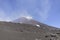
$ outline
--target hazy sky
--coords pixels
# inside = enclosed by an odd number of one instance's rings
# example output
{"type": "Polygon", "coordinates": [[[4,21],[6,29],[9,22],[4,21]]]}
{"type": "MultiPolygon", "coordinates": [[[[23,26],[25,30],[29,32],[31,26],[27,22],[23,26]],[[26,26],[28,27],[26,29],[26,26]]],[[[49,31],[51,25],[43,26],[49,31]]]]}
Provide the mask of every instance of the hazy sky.
{"type": "Polygon", "coordinates": [[[41,22],[46,23],[46,24],[58,27],[60,27],[60,0],[0,0],[0,20],[3,21],[9,21],[14,20],[22,16],[30,16],[34,18],[32,19],[34,19],[41,22]]]}

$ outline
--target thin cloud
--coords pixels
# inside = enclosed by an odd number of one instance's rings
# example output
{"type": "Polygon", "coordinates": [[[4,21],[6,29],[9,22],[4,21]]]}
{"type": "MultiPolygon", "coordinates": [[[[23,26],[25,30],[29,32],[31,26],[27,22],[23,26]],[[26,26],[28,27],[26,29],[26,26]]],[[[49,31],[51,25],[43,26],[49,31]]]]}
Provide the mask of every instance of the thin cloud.
{"type": "Polygon", "coordinates": [[[1,12],[0,12],[0,20],[8,20],[9,21],[9,20],[13,20],[22,16],[31,16],[31,17],[34,17],[34,18],[37,17],[38,20],[38,17],[41,17],[42,20],[46,20],[48,18],[48,13],[51,7],[49,0],[40,0],[40,2],[38,0],[15,0],[15,1],[12,1],[12,3],[9,2],[9,0],[8,1],[4,1],[3,3],[1,2],[1,6],[3,6],[3,8],[2,8],[3,10],[2,11],[0,10],[1,12]],[[38,13],[38,15],[36,17],[35,14],[37,14],[38,13]],[[36,8],[38,8],[37,11],[36,8]],[[35,9],[36,11],[34,11],[35,9]],[[40,5],[40,7],[39,6],[40,5]],[[39,8],[41,8],[39,9],[39,8]],[[5,11],[4,11],[5,10],[5,11]],[[10,13],[10,14],[9,14],[10,13]],[[31,15],[32,15],[32,16],[31,15]]]}
{"type": "Polygon", "coordinates": [[[1,9],[0,12],[0,21],[10,21],[12,20],[8,17],[7,16],[5,12],[3,12],[5,11],[1,9]]]}
{"type": "Polygon", "coordinates": [[[13,16],[14,19],[13,20],[21,17],[28,17],[29,16],[29,17],[32,17],[27,10],[24,9],[23,10],[19,10],[15,12],[16,11],[12,12],[12,14],[15,14],[11,16],[12,19],[12,16],[13,16]],[[18,14],[17,13],[18,13],[18,14]],[[16,15],[17,14],[17,15],[16,15]]]}
{"type": "MultiPolygon", "coordinates": [[[[19,17],[21,17],[21,16],[30,16],[30,13],[29,12],[31,12],[32,13],[32,11],[27,11],[32,9],[34,10],[35,9],[36,11],[34,11],[32,16],[36,14],[35,12],[37,11],[39,17],[39,15],[41,20],[43,20],[43,21],[47,20],[48,17],[49,15],[48,11],[49,12],[50,8],[51,8],[50,0],[40,0],[40,2],[38,3],[38,0],[25,0],[25,1],[24,0],[16,0],[17,1],[17,5],[16,6],[20,6],[20,2],[21,2],[21,6],[22,7],[21,10],[20,9],[18,11],[21,11],[16,13],[20,13],[20,16],[19,17]],[[39,4],[40,3],[40,7],[38,8],[39,4]],[[36,5],[37,3],[38,5],[36,5]],[[38,8],[38,9],[37,8],[38,8]],[[39,9],[40,8],[40,9],[39,9]],[[24,9],[24,10],[23,10],[24,9]],[[37,9],[37,10],[36,10],[37,9]],[[22,10],[22,11],[21,10],[22,10]]],[[[35,18],[36,16],[34,16],[35,18]]]]}
{"type": "Polygon", "coordinates": [[[2,10],[0,10],[0,21],[3,21],[5,16],[6,16],[4,11],[2,10]]]}
{"type": "Polygon", "coordinates": [[[27,10],[23,10],[19,13],[21,13],[20,16],[20,17],[25,16],[31,16],[27,10]]]}
{"type": "Polygon", "coordinates": [[[40,9],[38,13],[42,19],[43,20],[47,20],[47,19],[49,15],[49,13],[48,13],[51,7],[50,1],[48,0],[41,0],[41,11],[40,9]]]}

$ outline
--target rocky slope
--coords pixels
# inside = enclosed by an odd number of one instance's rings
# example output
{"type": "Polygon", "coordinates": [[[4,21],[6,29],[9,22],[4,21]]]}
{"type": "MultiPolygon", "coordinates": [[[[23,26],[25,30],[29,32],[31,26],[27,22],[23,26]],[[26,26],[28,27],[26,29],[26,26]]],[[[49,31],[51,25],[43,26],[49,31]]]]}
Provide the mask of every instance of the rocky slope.
{"type": "Polygon", "coordinates": [[[45,24],[41,24],[40,27],[35,26],[37,25],[26,24],[22,23],[21,25],[21,23],[17,23],[7,22],[0,22],[0,40],[60,40],[60,35],[59,37],[60,33],[60,29],[49,26],[45,24]]]}

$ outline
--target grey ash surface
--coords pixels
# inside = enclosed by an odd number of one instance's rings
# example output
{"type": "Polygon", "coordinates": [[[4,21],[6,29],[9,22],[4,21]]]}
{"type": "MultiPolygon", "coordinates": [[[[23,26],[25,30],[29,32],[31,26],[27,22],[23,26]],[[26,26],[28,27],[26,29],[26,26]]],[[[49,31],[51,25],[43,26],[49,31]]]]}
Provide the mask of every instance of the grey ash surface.
{"type": "Polygon", "coordinates": [[[60,40],[60,29],[46,25],[47,24],[41,24],[43,23],[38,24],[42,27],[38,27],[35,25],[28,24],[24,24],[22,23],[23,24],[18,23],[6,22],[0,22],[0,40],[60,40]]]}

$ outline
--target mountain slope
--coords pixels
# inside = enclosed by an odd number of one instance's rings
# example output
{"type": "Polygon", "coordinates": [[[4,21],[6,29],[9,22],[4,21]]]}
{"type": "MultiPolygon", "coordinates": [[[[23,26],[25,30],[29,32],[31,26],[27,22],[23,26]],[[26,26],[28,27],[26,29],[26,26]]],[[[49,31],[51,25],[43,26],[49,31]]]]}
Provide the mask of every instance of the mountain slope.
{"type": "Polygon", "coordinates": [[[60,34],[60,31],[53,27],[47,26],[48,25],[42,24],[41,27],[37,27],[36,25],[31,25],[31,24],[23,24],[23,23],[21,24],[22,23],[0,22],[0,40],[57,40],[58,39],[60,40],[60,38],[59,38],[60,36],[59,35],[60,34]],[[51,30],[50,29],[51,29],[51,30]],[[54,30],[53,29],[54,29],[54,30]],[[53,30],[53,31],[52,31],[53,30]]]}
{"type": "Polygon", "coordinates": [[[40,27],[40,28],[45,30],[46,28],[46,32],[48,29],[49,31],[54,30],[58,29],[57,28],[50,26],[47,25],[37,21],[29,17],[28,18],[24,17],[21,17],[13,21],[13,23],[17,23],[24,24],[29,24],[35,26],[40,27]],[[30,18],[30,19],[29,20],[29,18],[30,18]]]}
{"type": "Polygon", "coordinates": [[[15,23],[19,23],[30,24],[35,25],[33,24],[37,24],[41,23],[29,17],[28,18],[24,17],[21,17],[15,20],[12,21],[15,23]]]}

